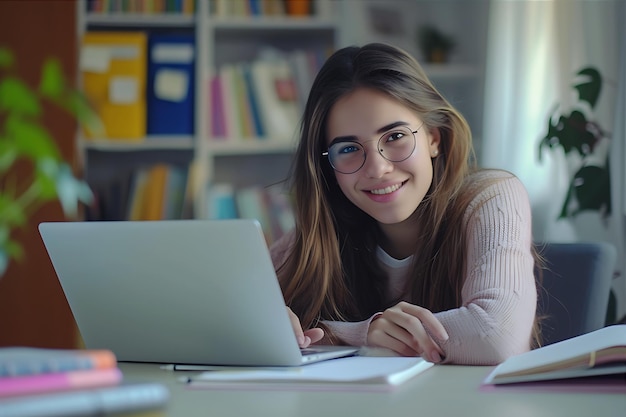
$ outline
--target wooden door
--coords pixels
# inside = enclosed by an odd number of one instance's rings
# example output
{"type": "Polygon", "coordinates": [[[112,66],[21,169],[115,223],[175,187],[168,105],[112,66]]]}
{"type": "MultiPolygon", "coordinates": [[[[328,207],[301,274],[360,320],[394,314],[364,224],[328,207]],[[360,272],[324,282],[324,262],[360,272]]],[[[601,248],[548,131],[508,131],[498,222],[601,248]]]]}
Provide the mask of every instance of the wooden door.
{"type": "MultiPolygon", "coordinates": [[[[42,221],[64,220],[63,213],[58,203],[50,203],[43,207],[31,217],[26,228],[15,233],[14,237],[23,245],[25,257],[21,263],[11,263],[6,273],[0,277],[0,346],[20,345],[46,347],[71,348],[76,346],[77,336],[73,318],[37,231],[37,224],[42,221]]],[[[76,2],[69,0],[1,0],[0,5],[0,45],[7,46],[13,51],[21,76],[33,87],[37,87],[41,67],[46,58],[54,57],[60,60],[64,73],[69,80],[76,80],[77,65],[76,2]]],[[[72,162],[76,156],[75,141],[76,124],[71,116],[52,106],[46,106],[44,124],[56,140],[66,160],[72,162]]],[[[33,168],[24,163],[17,166],[11,174],[22,176],[29,175],[33,168]]],[[[7,178],[0,178],[0,187],[6,184],[7,178]]]]}

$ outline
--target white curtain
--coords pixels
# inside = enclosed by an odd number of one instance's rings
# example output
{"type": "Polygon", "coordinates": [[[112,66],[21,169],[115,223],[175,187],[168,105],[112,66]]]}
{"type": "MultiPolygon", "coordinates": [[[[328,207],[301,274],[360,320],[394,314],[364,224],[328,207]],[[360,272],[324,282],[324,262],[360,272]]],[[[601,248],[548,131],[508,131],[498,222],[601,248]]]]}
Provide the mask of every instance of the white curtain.
{"type": "Polygon", "coordinates": [[[614,225],[612,229],[613,239],[618,251],[618,269],[620,276],[615,282],[614,287],[618,305],[618,319],[626,316],[626,2],[620,2],[620,8],[617,14],[622,22],[620,36],[621,41],[619,74],[617,82],[617,102],[615,108],[615,120],[612,138],[610,161],[611,166],[612,194],[614,225]]]}
{"type": "MultiPolygon", "coordinates": [[[[598,103],[593,111],[595,121],[612,134],[611,140],[605,141],[600,151],[600,161],[611,151],[612,163],[613,199],[624,203],[624,135],[618,136],[618,128],[624,130],[624,108],[616,115],[617,86],[620,75],[620,46],[625,38],[624,27],[626,23],[623,0],[491,0],[489,19],[485,92],[484,135],[479,158],[483,166],[507,169],[518,175],[528,189],[533,210],[533,231],[535,239],[549,241],[606,240],[617,242],[622,269],[624,261],[624,218],[617,215],[615,207],[607,227],[597,212],[579,214],[574,220],[557,220],[559,215],[571,178],[572,157],[567,158],[560,152],[543,149],[541,163],[538,159],[539,143],[547,131],[549,117],[558,103],[558,114],[567,113],[578,98],[573,87],[577,71],[587,66],[595,66],[602,75],[604,83],[598,103]],[[614,156],[618,147],[620,154],[614,156]]],[[[619,299],[621,315],[626,309],[626,285],[622,280],[619,299]]],[[[623,213],[625,208],[621,205],[618,210],[623,213]]]]}

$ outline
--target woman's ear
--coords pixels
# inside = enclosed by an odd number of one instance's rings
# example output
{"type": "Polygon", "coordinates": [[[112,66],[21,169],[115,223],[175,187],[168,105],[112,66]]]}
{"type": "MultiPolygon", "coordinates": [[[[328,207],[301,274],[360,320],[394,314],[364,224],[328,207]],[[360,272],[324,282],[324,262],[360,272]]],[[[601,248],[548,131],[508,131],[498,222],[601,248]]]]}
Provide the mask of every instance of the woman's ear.
{"type": "Polygon", "coordinates": [[[440,145],[440,142],[441,138],[439,129],[435,128],[430,130],[428,137],[429,145],[429,149],[431,157],[434,158],[438,156],[440,151],[439,149],[440,145]]]}

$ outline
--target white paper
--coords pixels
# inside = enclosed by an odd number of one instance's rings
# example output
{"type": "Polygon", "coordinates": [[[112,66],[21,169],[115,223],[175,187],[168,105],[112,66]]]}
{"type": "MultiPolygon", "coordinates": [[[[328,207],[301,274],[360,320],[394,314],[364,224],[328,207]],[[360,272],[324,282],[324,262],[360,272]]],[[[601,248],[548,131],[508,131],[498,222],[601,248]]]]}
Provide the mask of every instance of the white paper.
{"type": "Polygon", "coordinates": [[[171,63],[186,64],[192,62],[194,55],[194,50],[192,45],[186,44],[157,44],[153,46],[151,54],[151,59],[153,63],[171,63]]]}
{"type": "Polygon", "coordinates": [[[113,104],[132,104],[137,102],[139,98],[139,82],[136,77],[122,76],[111,77],[109,84],[109,101],[113,104]]]}
{"type": "Polygon", "coordinates": [[[189,86],[189,77],[187,72],[173,69],[161,69],[156,73],[154,83],[154,92],[156,97],[160,99],[175,102],[181,102],[187,97],[187,93],[189,86]]]}
{"type": "Polygon", "coordinates": [[[108,47],[92,46],[88,46],[86,45],[81,48],[79,63],[79,67],[81,71],[99,73],[105,73],[109,70],[111,58],[110,50],[108,47]]]}
{"type": "Polygon", "coordinates": [[[330,360],[295,368],[274,369],[260,368],[243,368],[239,370],[211,371],[202,373],[191,382],[199,382],[272,381],[334,382],[377,383],[381,384],[398,385],[413,376],[431,367],[434,363],[428,362],[421,358],[411,357],[370,357],[354,356],[330,360]]]}

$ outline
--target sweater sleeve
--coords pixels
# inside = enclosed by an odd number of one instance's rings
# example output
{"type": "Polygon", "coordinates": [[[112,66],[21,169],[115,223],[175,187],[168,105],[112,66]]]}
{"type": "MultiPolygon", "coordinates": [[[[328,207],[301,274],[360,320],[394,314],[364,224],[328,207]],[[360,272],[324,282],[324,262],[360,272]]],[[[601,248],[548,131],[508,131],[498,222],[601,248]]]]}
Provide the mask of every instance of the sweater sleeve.
{"type": "Polygon", "coordinates": [[[462,290],[462,307],[434,314],[448,331],[449,339],[442,346],[446,356],[445,363],[495,365],[510,356],[528,351],[530,347],[532,328],[536,311],[537,292],[534,274],[534,261],[531,251],[531,211],[527,193],[522,183],[514,176],[486,187],[474,200],[465,214],[468,241],[466,278],[462,290]]]}

